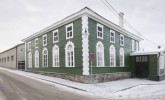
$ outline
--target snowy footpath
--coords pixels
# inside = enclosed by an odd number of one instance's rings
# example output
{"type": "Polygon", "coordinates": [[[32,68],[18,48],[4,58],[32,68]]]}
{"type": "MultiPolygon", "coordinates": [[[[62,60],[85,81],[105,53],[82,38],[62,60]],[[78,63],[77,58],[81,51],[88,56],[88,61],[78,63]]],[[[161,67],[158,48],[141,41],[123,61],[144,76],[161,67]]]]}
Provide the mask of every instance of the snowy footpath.
{"type": "Polygon", "coordinates": [[[0,68],[0,70],[4,70],[20,75],[30,78],[40,81],[55,85],[66,89],[67,90],[73,91],[76,93],[81,93],[95,95],[103,97],[103,100],[106,99],[118,99],[137,100],[142,99],[147,100],[145,99],[154,100],[165,100],[165,80],[157,82],[158,81],[152,81],[145,79],[127,79],[109,82],[92,84],[86,84],[74,82],[67,80],[62,79],[48,76],[41,75],[28,72],[21,71],[17,70],[6,69],[4,68],[0,68]]]}

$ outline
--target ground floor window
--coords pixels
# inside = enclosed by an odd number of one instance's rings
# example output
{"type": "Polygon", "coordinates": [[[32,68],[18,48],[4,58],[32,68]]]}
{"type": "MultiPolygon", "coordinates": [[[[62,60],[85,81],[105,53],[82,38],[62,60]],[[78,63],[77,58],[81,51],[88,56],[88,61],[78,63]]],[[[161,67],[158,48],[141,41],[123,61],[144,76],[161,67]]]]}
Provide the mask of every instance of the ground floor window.
{"type": "Polygon", "coordinates": [[[73,43],[69,41],[66,45],[65,48],[65,55],[66,63],[66,67],[74,67],[75,66],[75,62],[74,55],[75,57],[74,52],[74,44],[73,43]]]}
{"type": "Polygon", "coordinates": [[[109,50],[110,52],[110,66],[114,67],[115,65],[116,67],[116,53],[114,45],[111,45],[109,50]]]}
{"type": "Polygon", "coordinates": [[[59,48],[56,44],[53,48],[53,53],[52,51],[53,57],[53,67],[59,67],[59,48]]]}
{"type": "Polygon", "coordinates": [[[43,54],[41,55],[43,55],[42,60],[43,58],[42,62],[43,60],[43,67],[48,67],[48,51],[45,47],[43,50],[43,54]]]}
{"type": "Polygon", "coordinates": [[[96,57],[97,63],[97,67],[103,67],[104,65],[104,47],[102,43],[102,42],[99,41],[96,45],[96,57]]]}
{"type": "Polygon", "coordinates": [[[120,57],[119,55],[120,61],[120,66],[124,66],[125,59],[124,54],[124,49],[122,47],[120,50],[120,57]]]}
{"type": "Polygon", "coordinates": [[[39,67],[39,52],[37,51],[35,51],[35,67],[39,67]]]}
{"type": "Polygon", "coordinates": [[[28,64],[29,68],[32,68],[32,54],[33,53],[29,52],[28,57],[28,64]]]}

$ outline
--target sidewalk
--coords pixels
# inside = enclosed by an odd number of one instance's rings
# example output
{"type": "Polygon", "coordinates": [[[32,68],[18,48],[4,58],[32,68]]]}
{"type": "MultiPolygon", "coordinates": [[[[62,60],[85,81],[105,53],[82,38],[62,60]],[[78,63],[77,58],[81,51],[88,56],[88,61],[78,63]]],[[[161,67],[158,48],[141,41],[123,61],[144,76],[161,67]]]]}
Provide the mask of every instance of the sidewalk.
{"type": "Polygon", "coordinates": [[[34,79],[38,79],[50,82],[71,88],[78,90],[87,92],[92,93],[98,95],[100,95],[104,96],[102,95],[112,96],[110,95],[120,92],[118,91],[123,91],[128,90],[135,87],[146,85],[158,85],[162,84],[165,85],[165,80],[159,82],[155,81],[151,81],[146,79],[127,79],[115,81],[102,83],[90,84],[86,84],[74,82],[71,81],[58,78],[47,76],[31,73],[17,70],[6,69],[4,68],[0,68],[0,70],[4,70],[20,75],[27,77],[33,78],[34,79]]]}

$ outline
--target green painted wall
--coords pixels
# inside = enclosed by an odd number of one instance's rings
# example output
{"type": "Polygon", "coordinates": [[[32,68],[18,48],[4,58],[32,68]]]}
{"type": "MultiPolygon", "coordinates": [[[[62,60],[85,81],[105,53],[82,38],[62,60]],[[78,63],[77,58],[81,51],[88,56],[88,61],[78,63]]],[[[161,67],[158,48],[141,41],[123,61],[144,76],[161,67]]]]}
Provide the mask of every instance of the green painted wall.
{"type": "MultiPolygon", "coordinates": [[[[92,74],[97,74],[104,73],[108,73],[121,72],[131,72],[131,68],[130,70],[131,67],[92,67],[92,74]]],[[[90,68],[90,73],[91,71],[91,66],[90,68]]]]}
{"type": "Polygon", "coordinates": [[[157,70],[157,55],[156,54],[154,55],[149,55],[149,75],[158,75],[157,70]]]}
{"type": "Polygon", "coordinates": [[[71,68],[65,67],[49,67],[45,68],[29,68],[26,70],[31,71],[43,71],[57,73],[62,73],[73,74],[77,74],[81,75],[82,73],[82,68],[80,67],[69,67],[71,68]]]}
{"type": "MultiPolygon", "coordinates": [[[[57,43],[53,43],[53,31],[56,29],[49,31],[47,34],[46,32],[47,36],[47,46],[45,46],[43,47],[42,40],[42,36],[40,36],[38,37],[38,41],[39,45],[37,49],[35,49],[34,45],[35,41],[35,39],[31,40],[32,44],[31,43],[32,47],[32,50],[31,50],[33,58],[33,68],[34,66],[34,58],[35,50],[36,50],[40,51],[39,52],[40,61],[39,59],[40,66],[38,67],[42,67],[42,52],[43,48],[46,48],[48,49],[48,67],[52,67],[52,51],[53,47],[55,44],[59,46],[60,54],[59,53],[60,63],[60,67],[64,67],[65,65],[65,46],[69,40],[70,41],[73,42],[75,47],[74,52],[75,50],[75,67],[81,67],[82,70],[82,29],[81,18],[78,19],[70,23],[74,23],[73,24],[73,30],[74,28],[73,33],[74,31],[73,36],[73,38],[71,39],[66,40],[66,31],[65,26],[69,24],[71,24],[69,23],[67,24],[58,28],[55,28],[59,30],[59,42],[57,43]]],[[[29,51],[27,49],[27,55],[28,55],[29,51]]],[[[27,56],[27,60],[26,61],[28,62],[28,56],[27,56]]],[[[27,64],[28,67],[28,63],[27,64]]]]}
{"type": "MultiPolygon", "coordinates": [[[[120,37],[120,33],[116,31],[115,32],[115,43],[110,43],[110,28],[109,28],[106,26],[104,26],[104,30],[103,33],[104,31],[103,41],[102,39],[98,39],[97,36],[97,29],[96,31],[97,23],[99,23],[94,20],[90,18],[89,19],[89,35],[90,33],[89,38],[89,50],[90,54],[92,51],[95,55],[96,57],[96,45],[98,41],[101,41],[102,42],[104,46],[105,66],[110,66],[109,51],[110,44],[111,45],[113,44],[115,46],[116,52],[116,66],[119,66],[119,51],[121,47],[123,47],[125,52],[125,66],[131,66],[129,65],[130,60],[129,55],[132,51],[132,39],[126,36],[124,36],[124,46],[120,46],[119,41],[120,37]]],[[[96,59],[93,63],[93,66],[96,66],[96,59]]]]}

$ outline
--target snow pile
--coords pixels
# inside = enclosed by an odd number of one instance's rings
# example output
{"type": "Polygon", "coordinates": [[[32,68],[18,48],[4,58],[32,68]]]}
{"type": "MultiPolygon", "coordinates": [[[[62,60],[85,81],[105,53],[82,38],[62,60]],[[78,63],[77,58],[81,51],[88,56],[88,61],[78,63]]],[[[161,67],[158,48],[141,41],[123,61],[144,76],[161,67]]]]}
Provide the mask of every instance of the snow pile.
{"type": "Polygon", "coordinates": [[[22,71],[16,70],[12,70],[8,69],[0,68],[1,70],[5,70],[16,74],[31,78],[45,82],[48,82],[52,84],[56,84],[56,86],[64,87],[68,89],[70,89],[69,88],[74,90],[74,92],[78,92],[79,91],[92,94],[99,96],[108,97],[115,97],[113,98],[120,97],[138,97],[139,95],[142,96],[148,96],[152,94],[153,94],[154,91],[158,91],[160,90],[164,92],[156,93],[159,94],[165,94],[165,89],[164,91],[160,87],[161,85],[164,89],[165,87],[165,80],[163,81],[158,82],[156,81],[152,81],[144,79],[128,79],[115,81],[102,83],[90,84],[85,84],[62,79],[53,77],[36,74],[22,71]]]}

